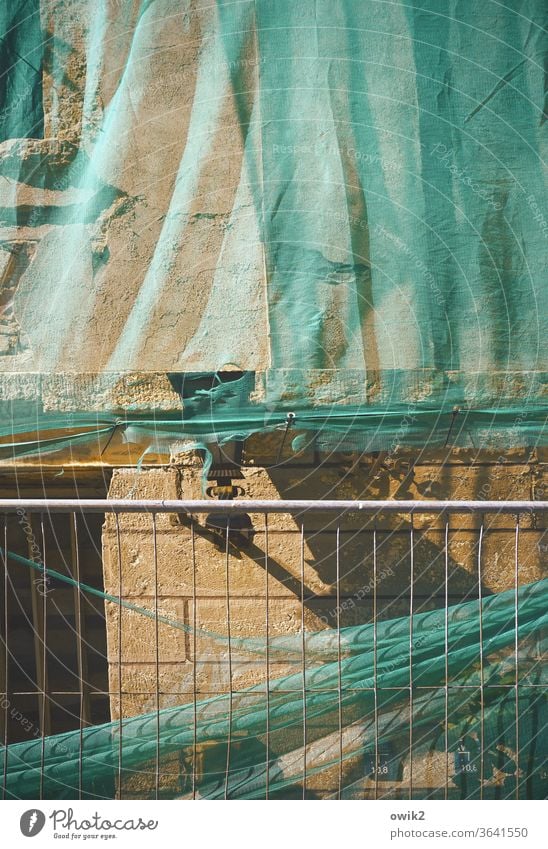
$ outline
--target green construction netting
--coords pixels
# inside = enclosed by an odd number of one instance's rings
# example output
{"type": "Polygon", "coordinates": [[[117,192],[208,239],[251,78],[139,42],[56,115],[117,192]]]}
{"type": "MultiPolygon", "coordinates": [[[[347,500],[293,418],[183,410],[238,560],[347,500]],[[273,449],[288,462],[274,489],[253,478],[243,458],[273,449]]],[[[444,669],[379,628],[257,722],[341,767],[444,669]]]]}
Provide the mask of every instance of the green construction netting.
{"type": "MultiPolygon", "coordinates": [[[[267,792],[298,792],[303,782],[356,762],[359,774],[345,787],[349,795],[373,769],[381,750],[387,779],[404,780],[412,756],[416,767],[426,758],[437,758],[437,785],[442,787],[444,774],[451,787],[473,798],[480,792],[480,777],[489,782],[501,772],[505,777],[497,793],[515,799],[516,785],[521,798],[541,798],[548,789],[546,770],[548,709],[540,666],[541,646],[548,623],[545,599],[547,580],[449,607],[340,629],[340,634],[331,630],[265,639],[241,637],[229,643],[235,664],[248,654],[297,661],[292,672],[238,691],[102,725],[7,746],[0,753],[4,762],[3,785],[8,798],[114,797],[118,790],[140,798],[198,796],[202,798],[263,798],[267,792]],[[192,774],[195,753],[205,751],[208,760],[192,774]],[[462,749],[469,769],[460,771],[457,758],[462,749]]],[[[155,612],[131,605],[135,612],[154,617],[155,612]]],[[[221,642],[228,651],[227,636],[205,634],[221,642]]],[[[93,591],[116,604],[116,597],[93,591]]],[[[15,556],[16,560],[31,566],[31,561],[15,556]]],[[[173,627],[190,628],[172,620],[173,627]]]]}
{"type": "Polygon", "coordinates": [[[43,34],[39,13],[39,0],[19,0],[19,2],[2,4],[0,11],[1,63],[2,71],[0,75],[0,142],[14,138],[41,138],[44,130],[44,118],[42,96],[42,71],[44,53],[43,34]]]}
{"type": "Polygon", "coordinates": [[[0,322],[0,368],[5,375],[0,436],[25,435],[24,443],[2,453],[39,453],[94,440],[123,413],[133,430],[158,445],[189,436],[202,443],[283,427],[287,411],[296,411],[295,429],[319,433],[319,449],[383,450],[397,444],[444,445],[455,406],[460,409],[450,443],[471,446],[535,445],[545,441],[548,324],[546,264],[544,67],[547,11],[543,0],[511,2],[460,0],[237,0],[146,0],[99,4],[82,0],[74,17],[50,0],[12,0],[1,13],[0,140],[0,261],[13,264],[3,276],[0,322]],[[254,383],[186,393],[183,416],[162,414],[124,382],[128,373],[220,374],[231,363],[254,383]],[[52,375],[88,374],[86,387],[63,379],[48,383],[52,375]],[[27,377],[44,378],[35,395],[27,377]]]}
{"type": "MultiPolygon", "coordinates": [[[[45,454],[105,444],[116,429],[148,451],[169,452],[174,444],[203,447],[285,429],[289,410],[295,414],[288,439],[297,450],[311,438],[320,450],[388,450],[407,445],[491,447],[546,444],[548,307],[545,280],[547,226],[544,160],[546,12],[544,0],[510,2],[459,0],[216,0],[81,1],[74,15],[49,0],[9,0],[0,13],[0,458],[45,454]],[[134,391],[136,373],[184,375],[183,412],[166,412],[134,391]],[[238,381],[223,377],[228,365],[243,372],[238,381]],[[66,374],[88,375],[83,385],[66,374]]],[[[119,778],[151,788],[159,726],[161,758],[181,757],[188,766],[194,744],[213,747],[229,769],[200,779],[199,795],[257,797],[303,780],[302,676],[290,675],[273,682],[269,703],[270,746],[265,751],[266,694],[259,688],[198,704],[197,725],[188,706],[11,748],[7,751],[8,794],[36,797],[42,759],[46,794],[77,795],[79,775],[87,795],[112,796],[119,778]],[[239,737],[226,758],[228,711],[239,737]]],[[[476,740],[481,713],[486,749],[514,753],[519,775],[540,793],[544,716],[532,645],[543,623],[540,583],[520,590],[519,637],[523,678],[517,704],[512,690],[515,638],[511,593],[483,600],[484,680],[482,713],[479,662],[479,610],[471,603],[450,610],[450,673],[465,689],[448,692],[451,742],[476,740]]],[[[379,739],[402,754],[411,724],[418,753],[442,749],[445,708],[443,631],[434,613],[413,617],[413,632],[425,637],[413,653],[413,682],[429,687],[408,701],[409,620],[381,623],[377,673],[378,692],[379,739]]],[[[333,634],[307,635],[307,722],[307,777],[338,766],[339,708],[333,634]],[[322,681],[328,691],[309,692],[322,681]]],[[[362,626],[344,631],[343,761],[371,753],[373,703],[371,633],[362,626]]],[[[294,661],[299,640],[270,647],[294,661]]],[[[251,639],[236,650],[262,654],[266,647],[251,639]]]]}

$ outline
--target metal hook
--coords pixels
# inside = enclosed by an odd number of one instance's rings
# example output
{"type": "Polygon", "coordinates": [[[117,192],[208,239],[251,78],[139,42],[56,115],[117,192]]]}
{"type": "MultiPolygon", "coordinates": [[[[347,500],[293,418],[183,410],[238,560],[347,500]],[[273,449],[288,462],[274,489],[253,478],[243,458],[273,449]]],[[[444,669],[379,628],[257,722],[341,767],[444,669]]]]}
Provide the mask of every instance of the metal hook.
{"type": "Polygon", "coordinates": [[[278,452],[275,465],[277,465],[280,461],[283,449],[288,431],[293,424],[296,417],[294,412],[288,412],[287,415],[285,428],[280,446],[278,452]]]}

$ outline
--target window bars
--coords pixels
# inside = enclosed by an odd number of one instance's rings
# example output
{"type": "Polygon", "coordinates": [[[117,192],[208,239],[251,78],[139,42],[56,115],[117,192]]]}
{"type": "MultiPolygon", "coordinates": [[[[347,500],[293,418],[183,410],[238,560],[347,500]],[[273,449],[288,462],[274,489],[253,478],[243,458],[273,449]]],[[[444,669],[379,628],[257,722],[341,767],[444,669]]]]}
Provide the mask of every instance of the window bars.
{"type": "Polygon", "coordinates": [[[0,751],[3,798],[543,798],[546,794],[546,690],[541,660],[546,649],[546,502],[445,501],[210,501],[4,500],[1,554],[3,566],[1,708],[3,747],[0,751]],[[241,536],[230,514],[251,516],[253,536],[241,536]],[[203,520],[207,514],[218,514],[213,532],[203,520]]]}

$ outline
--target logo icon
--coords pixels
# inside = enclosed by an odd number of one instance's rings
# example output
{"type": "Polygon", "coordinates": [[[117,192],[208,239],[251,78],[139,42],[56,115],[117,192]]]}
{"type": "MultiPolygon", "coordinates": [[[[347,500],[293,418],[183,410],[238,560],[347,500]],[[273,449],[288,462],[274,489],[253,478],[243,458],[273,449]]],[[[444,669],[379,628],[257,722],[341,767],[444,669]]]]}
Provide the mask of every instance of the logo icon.
{"type": "Polygon", "coordinates": [[[23,813],[20,819],[20,829],[23,835],[29,837],[33,837],[40,833],[45,824],[46,818],[43,812],[37,809],[30,809],[23,813]]]}

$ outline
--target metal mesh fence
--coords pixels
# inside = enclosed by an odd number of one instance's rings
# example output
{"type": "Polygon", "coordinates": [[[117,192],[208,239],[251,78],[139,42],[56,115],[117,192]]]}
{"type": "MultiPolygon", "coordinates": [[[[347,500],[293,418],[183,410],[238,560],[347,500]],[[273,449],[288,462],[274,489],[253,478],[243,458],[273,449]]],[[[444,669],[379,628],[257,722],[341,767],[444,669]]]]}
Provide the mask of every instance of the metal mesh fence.
{"type": "Polygon", "coordinates": [[[4,798],[543,798],[546,794],[546,690],[542,662],[546,647],[544,502],[303,502],[3,501],[2,560],[2,783],[4,798]],[[321,534],[329,549],[322,557],[326,580],[319,590],[311,580],[310,543],[321,534]],[[294,561],[292,574],[282,574],[277,553],[287,520],[292,522],[294,561]],[[453,547],[464,526],[473,538],[471,571],[463,570],[453,547]],[[527,563],[531,540],[536,547],[540,572],[533,574],[527,563]],[[164,540],[177,534],[178,560],[169,555],[164,540]],[[356,538],[364,550],[361,559],[349,554],[356,538]],[[244,572],[251,551],[257,572],[244,572]]]}

